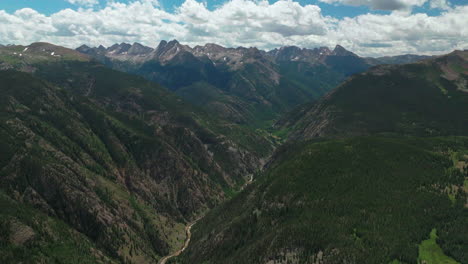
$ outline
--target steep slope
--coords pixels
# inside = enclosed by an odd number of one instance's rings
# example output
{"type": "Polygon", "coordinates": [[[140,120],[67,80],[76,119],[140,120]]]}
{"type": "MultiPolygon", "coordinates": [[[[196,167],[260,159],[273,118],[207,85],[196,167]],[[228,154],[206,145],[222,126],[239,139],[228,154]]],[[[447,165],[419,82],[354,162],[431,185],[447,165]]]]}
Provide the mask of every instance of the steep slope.
{"type": "Polygon", "coordinates": [[[333,50],[324,47],[315,49],[303,49],[296,47],[285,47],[267,52],[252,48],[227,48],[214,44],[208,44],[191,48],[174,40],[169,42],[163,41],[155,49],[147,48],[143,50],[138,43],[131,45],[123,43],[106,49],[102,47],[92,48],[85,46],[80,47],[76,50],[94,57],[113,68],[137,74],[166,86],[189,101],[211,111],[228,120],[256,127],[263,127],[273,119],[301,104],[320,97],[337,85],[349,75],[366,70],[370,65],[366,60],[338,46],[333,50]],[[138,44],[142,52],[132,55],[129,51],[138,44]]]}
{"type": "MultiPolygon", "coordinates": [[[[183,225],[200,213],[220,202],[245,182],[249,174],[255,173],[272,149],[271,143],[261,135],[257,135],[248,129],[218,120],[186,103],[163,88],[142,78],[109,69],[74,51],[44,43],[27,46],[10,46],[0,50],[0,61],[6,70],[0,71],[1,94],[0,105],[0,188],[11,200],[9,204],[18,203],[29,208],[35,215],[48,214],[39,218],[47,223],[60,221],[64,223],[58,231],[46,229],[49,224],[31,223],[14,214],[2,214],[2,229],[8,229],[18,221],[36,233],[30,245],[43,245],[24,248],[25,255],[6,255],[6,260],[25,261],[29,255],[37,260],[60,259],[60,250],[46,250],[56,242],[56,231],[61,235],[79,232],[85,240],[76,237],[63,247],[71,256],[76,255],[72,246],[77,245],[92,259],[109,258],[121,263],[153,263],[160,257],[179,247],[185,234],[183,225]],[[21,56],[14,50],[22,50],[21,56]]],[[[7,252],[14,247],[14,241],[2,238],[0,252],[7,252]]]]}
{"type": "Polygon", "coordinates": [[[380,66],[354,76],[318,102],[303,106],[283,120],[284,130],[292,129],[290,141],[278,150],[264,172],[238,196],[212,211],[193,228],[191,244],[180,258],[172,263],[357,263],[429,263],[428,255],[455,263],[468,263],[468,235],[466,227],[468,223],[468,106],[466,89],[468,52],[456,51],[450,54],[415,64],[395,66],[380,66]]]}
{"type": "Polygon", "coordinates": [[[286,147],[277,153],[275,159],[264,174],[243,192],[230,201],[211,212],[192,229],[192,241],[185,254],[172,263],[369,263],[390,263],[396,259],[400,263],[416,263],[418,259],[418,244],[427,239],[431,230],[435,228],[439,236],[437,242],[444,252],[460,263],[467,263],[468,234],[465,227],[468,222],[467,209],[467,189],[463,190],[464,174],[456,168],[450,155],[468,158],[468,138],[401,138],[364,137],[360,138],[302,143],[286,147]]]}
{"type": "Polygon", "coordinates": [[[295,131],[292,136],[296,138],[311,138],[319,136],[329,136],[358,135],[378,133],[389,133],[427,135],[465,135],[468,130],[468,65],[468,51],[456,51],[448,55],[414,64],[409,64],[397,66],[378,66],[365,73],[356,75],[338,87],[318,102],[298,109],[298,113],[293,114],[278,123],[284,127],[294,127],[295,131]]]}
{"type": "Polygon", "coordinates": [[[2,192],[0,195],[0,205],[2,210],[0,212],[0,262],[5,263],[38,263],[72,263],[116,263],[115,261],[107,257],[84,235],[72,229],[62,221],[50,217],[40,211],[18,202],[10,198],[2,192]]]}

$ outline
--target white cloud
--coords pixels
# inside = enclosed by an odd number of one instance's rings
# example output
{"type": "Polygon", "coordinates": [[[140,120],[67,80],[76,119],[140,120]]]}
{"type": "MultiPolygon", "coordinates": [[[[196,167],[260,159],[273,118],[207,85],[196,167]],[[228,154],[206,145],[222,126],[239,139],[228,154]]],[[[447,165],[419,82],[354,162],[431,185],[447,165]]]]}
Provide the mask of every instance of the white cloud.
{"type": "Polygon", "coordinates": [[[96,5],[100,2],[97,0],[65,0],[68,2],[75,5],[84,6],[91,6],[96,5]]]}
{"type": "Polygon", "coordinates": [[[466,27],[466,17],[468,6],[461,6],[450,8],[438,16],[429,16],[425,14],[411,14],[394,12],[388,15],[367,14],[341,20],[323,15],[317,5],[302,5],[291,0],[280,0],[271,4],[266,1],[232,0],[210,11],[203,3],[192,0],[187,0],[172,13],[166,12],[153,0],[141,0],[125,4],[112,0],[103,9],[65,9],[48,16],[28,8],[19,10],[11,14],[0,10],[0,43],[28,44],[37,41],[45,41],[74,48],[82,44],[96,46],[101,44],[107,46],[122,42],[139,42],[154,48],[161,39],[176,39],[188,45],[204,44],[210,42],[228,46],[255,46],[266,49],[286,45],[295,45],[304,47],[331,46],[339,44],[363,56],[388,55],[406,53],[417,53],[438,54],[448,52],[456,48],[461,49],[468,48],[468,27],[466,27]]]}
{"type": "Polygon", "coordinates": [[[340,4],[356,6],[368,6],[372,9],[377,10],[406,10],[410,9],[415,6],[421,6],[428,1],[426,0],[318,0],[321,2],[332,4],[340,4]]]}
{"type": "Polygon", "coordinates": [[[337,39],[358,52],[377,55],[380,51],[393,54],[406,53],[440,53],[447,52],[456,48],[468,48],[468,29],[466,26],[466,14],[468,14],[468,6],[460,6],[439,16],[434,17],[423,14],[417,14],[404,16],[396,14],[382,15],[367,14],[352,19],[348,18],[340,21],[336,32],[338,33],[337,39]],[[363,46],[361,45],[370,42],[391,45],[391,47],[373,48],[363,46]]]}
{"type": "Polygon", "coordinates": [[[318,0],[321,2],[331,4],[338,4],[356,6],[367,6],[374,10],[400,11],[410,11],[414,7],[418,7],[422,6],[428,2],[430,8],[435,8],[447,10],[451,7],[450,6],[447,0],[318,0]]]}
{"type": "Polygon", "coordinates": [[[431,0],[430,5],[431,8],[435,8],[447,10],[450,9],[450,6],[447,0],[431,0]]]}

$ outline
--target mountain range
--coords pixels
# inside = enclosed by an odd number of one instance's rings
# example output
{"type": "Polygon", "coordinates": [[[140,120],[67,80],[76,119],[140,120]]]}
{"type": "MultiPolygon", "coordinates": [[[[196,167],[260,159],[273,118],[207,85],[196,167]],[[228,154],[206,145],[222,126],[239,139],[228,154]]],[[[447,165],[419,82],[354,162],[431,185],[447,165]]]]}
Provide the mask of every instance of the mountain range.
{"type": "Polygon", "coordinates": [[[184,234],[183,225],[204,211],[214,206],[240,188],[249,177],[260,169],[262,162],[274,149],[270,139],[253,131],[219,119],[184,102],[164,88],[140,77],[112,70],[84,55],[75,51],[45,43],[35,43],[28,46],[8,46],[0,50],[1,65],[0,134],[1,158],[0,185],[3,208],[13,209],[1,212],[2,234],[1,263],[25,262],[68,263],[146,262],[150,263],[178,247],[184,234]],[[60,227],[50,221],[59,221],[60,227]]]}
{"type": "Polygon", "coordinates": [[[286,115],[275,125],[290,134],[287,142],[277,150],[260,176],[242,193],[208,213],[194,228],[190,247],[174,263],[418,263],[468,263],[468,234],[466,229],[468,219],[468,51],[455,51],[450,54],[411,64],[376,66],[365,72],[353,76],[318,101],[307,104],[286,115]]]}
{"type": "Polygon", "coordinates": [[[352,74],[364,71],[374,65],[385,63],[406,63],[424,59],[428,57],[413,55],[372,59],[362,58],[338,45],[332,50],[326,47],[311,49],[290,46],[272,50],[267,52],[256,48],[227,48],[214,44],[190,47],[173,40],[169,42],[163,41],[155,48],[146,47],[138,43],[130,44],[116,44],[108,48],[101,46],[94,48],[83,46],[76,49],[80,52],[91,56],[112,68],[142,76],[147,79],[164,85],[191,103],[201,106],[225,119],[241,124],[252,124],[259,128],[267,126],[275,119],[299,105],[319,98],[352,74]]]}
{"type": "Polygon", "coordinates": [[[365,59],[341,47],[308,49],[291,46],[264,52],[255,48],[225,48],[215,44],[191,47],[172,41],[163,41],[155,49],[136,43],[93,48],[82,46],[74,50],[47,43],[0,46],[0,263],[159,263],[201,264],[236,263],[399,264],[408,263],[468,263],[468,133],[468,51],[455,51],[447,55],[431,57],[412,55],[365,59]]]}

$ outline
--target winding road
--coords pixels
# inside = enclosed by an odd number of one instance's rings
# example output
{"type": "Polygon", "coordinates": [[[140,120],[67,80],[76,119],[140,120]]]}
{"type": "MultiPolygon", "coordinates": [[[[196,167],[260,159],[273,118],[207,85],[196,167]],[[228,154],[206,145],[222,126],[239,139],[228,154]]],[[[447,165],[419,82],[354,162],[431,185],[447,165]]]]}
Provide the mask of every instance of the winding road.
{"type": "Polygon", "coordinates": [[[179,250],[170,255],[164,257],[160,260],[158,264],[166,264],[167,261],[171,258],[179,256],[188,246],[190,242],[191,238],[191,228],[201,219],[198,219],[196,220],[185,227],[186,232],[186,236],[187,236],[183,247],[179,250]]]}
{"type": "MultiPolygon", "coordinates": [[[[191,238],[191,228],[203,217],[201,217],[189,224],[185,227],[186,235],[187,236],[183,247],[179,250],[169,255],[162,258],[158,263],[159,264],[166,264],[167,261],[172,258],[175,257],[179,256],[188,246],[190,242],[191,238]]],[[[253,182],[253,175],[250,175],[248,180],[241,189],[242,191],[245,187],[253,182]]]]}

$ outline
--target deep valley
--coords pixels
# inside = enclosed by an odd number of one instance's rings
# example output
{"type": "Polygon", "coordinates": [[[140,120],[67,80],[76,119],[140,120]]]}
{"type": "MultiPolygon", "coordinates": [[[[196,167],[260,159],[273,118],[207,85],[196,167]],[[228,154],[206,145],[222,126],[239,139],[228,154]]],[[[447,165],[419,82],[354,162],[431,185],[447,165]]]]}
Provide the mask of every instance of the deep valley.
{"type": "Polygon", "coordinates": [[[251,264],[302,263],[327,264],[468,263],[468,51],[457,50],[442,56],[411,55],[374,58],[361,57],[339,45],[332,49],[325,47],[310,49],[288,46],[267,51],[251,47],[226,48],[215,44],[192,47],[173,41],[162,41],[154,48],[138,44],[116,44],[108,48],[83,46],[75,50],[43,42],[0,47],[0,263],[72,263],[251,264]]]}

